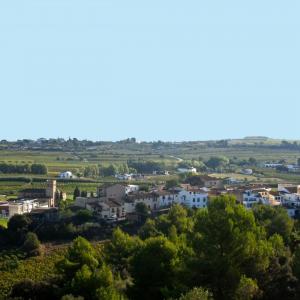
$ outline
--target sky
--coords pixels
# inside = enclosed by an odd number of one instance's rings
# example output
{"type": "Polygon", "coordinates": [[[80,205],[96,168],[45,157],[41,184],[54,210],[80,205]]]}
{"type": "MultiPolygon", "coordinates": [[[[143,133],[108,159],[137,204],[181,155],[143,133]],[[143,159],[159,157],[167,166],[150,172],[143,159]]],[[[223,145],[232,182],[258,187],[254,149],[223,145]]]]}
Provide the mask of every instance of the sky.
{"type": "Polygon", "coordinates": [[[175,141],[235,138],[256,135],[290,139],[300,139],[300,1],[256,0],[216,0],[212,1],[192,0],[125,0],[12,0],[0,2],[0,139],[72,137],[95,140],[118,140],[130,137],[148,141],[157,140],[175,141]]]}

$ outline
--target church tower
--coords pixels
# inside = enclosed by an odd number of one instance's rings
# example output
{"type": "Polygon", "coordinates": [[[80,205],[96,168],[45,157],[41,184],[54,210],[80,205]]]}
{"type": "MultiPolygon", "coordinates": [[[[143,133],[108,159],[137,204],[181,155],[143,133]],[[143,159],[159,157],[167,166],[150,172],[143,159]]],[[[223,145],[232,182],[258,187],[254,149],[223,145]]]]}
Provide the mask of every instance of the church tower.
{"type": "Polygon", "coordinates": [[[47,180],[46,195],[47,198],[49,198],[49,201],[48,206],[50,207],[54,207],[55,205],[55,197],[57,188],[56,184],[56,180],[47,180]]]}

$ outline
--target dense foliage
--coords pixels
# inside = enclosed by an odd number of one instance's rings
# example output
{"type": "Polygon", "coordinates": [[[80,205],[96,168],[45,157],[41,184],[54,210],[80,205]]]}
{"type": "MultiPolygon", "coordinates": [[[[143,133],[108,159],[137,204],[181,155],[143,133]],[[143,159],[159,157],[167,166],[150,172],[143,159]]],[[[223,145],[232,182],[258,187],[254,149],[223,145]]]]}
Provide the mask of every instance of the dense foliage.
{"type": "MultiPolygon", "coordinates": [[[[298,222],[291,220],[281,208],[258,206],[251,211],[236,203],[233,197],[221,196],[211,200],[207,209],[189,210],[178,205],[174,205],[169,212],[154,219],[148,218],[136,236],[131,236],[118,228],[114,230],[111,240],[97,248],[81,237],[76,238],[69,247],[64,257],[57,260],[51,276],[28,282],[16,281],[10,292],[11,297],[19,297],[19,299],[30,299],[28,295],[34,295],[33,299],[49,299],[44,295],[47,288],[55,286],[55,291],[47,295],[53,299],[144,299],[217,300],[221,299],[246,300],[251,299],[271,300],[283,299],[292,300],[300,298],[300,234],[298,222]]],[[[29,246],[38,245],[33,235],[24,234],[21,228],[30,226],[27,219],[20,218],[9,223],[10,230],[14,230],[24,237],[25,241],[29,238],[29,246]]],[[[18,258],[12,256],[10,265],[6,266],[5,274],[12,273],[19,269],[18,258]]],[[[78,215],[82,222],[91,217],[82,212],[78,215]]]]}
{"type": "Polygon", "coordinates": [[[12,173],[19,174],[39,174],[44,175],[48,173],[48,171],[46,165],[42,164],[14,164],[0,163],[0,173],[9,174],[14,174],[12,173]]]}

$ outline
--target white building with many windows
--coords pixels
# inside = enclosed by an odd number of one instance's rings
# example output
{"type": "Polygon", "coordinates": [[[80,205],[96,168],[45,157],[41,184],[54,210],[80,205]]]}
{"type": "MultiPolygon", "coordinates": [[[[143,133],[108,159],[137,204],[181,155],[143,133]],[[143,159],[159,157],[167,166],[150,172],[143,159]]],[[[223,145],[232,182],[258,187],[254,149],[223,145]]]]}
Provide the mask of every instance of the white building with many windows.
{"type": "Polygon", "coordinates": [[[24,200],[10,201],[8,205],[8,216],[9,218],[15,215],[26,214],[24,213],[29,213],[34,209],[40,207],[40,205],[36,198],[33,200],[24,200]]]}
{"type": "Polygon", "coordinates": [[[207,207],[208,199],[208,192],[202,189],[198,188],[192,188],[188,190],[184,189],[179,192],[179,203],[185,206],[192,208],[203,208],[207,207]]]}

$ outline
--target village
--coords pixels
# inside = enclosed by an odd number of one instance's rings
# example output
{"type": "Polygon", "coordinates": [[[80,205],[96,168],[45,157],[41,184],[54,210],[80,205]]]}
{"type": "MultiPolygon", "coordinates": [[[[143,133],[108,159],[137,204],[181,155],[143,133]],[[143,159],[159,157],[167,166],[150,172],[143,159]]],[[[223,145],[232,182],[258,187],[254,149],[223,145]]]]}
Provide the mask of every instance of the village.
{"type": "MultiPolygon", "coordinates": [[[[156,185],[145,190],[144,186],[126,183],[121,183],[107,184],[98,188],[96,194],[79,195],[69,205],[71,209],[83,209],[89,211],[100,220],[104,220],[108,222],[116,222],[124,220],[137,220],[140,213],[138,207],[142,206],[150,213],[154,214],[167,212],[172,205],[178,204],[191,209],[200,209],[207,208],[211,199],[217,196],[224,195],[234,196],[237,203],[242,204],[245,208],[250,209],[256,204],[271,206],[281,206],[287,210],[288,215],[292,218],[298,218],[300,214],[300,185],[286,184],[278,184],[277,186],[265,184],[244,184],[229,183],[225,180],[206,175],[196,175],[198,181],[202,183],[201,185],[192,185],[188,183],[174,184],[170,187],[168,183],[164,185],[156,185]]],[[[17,199],[0,203],[0,217],[8,219],[15,215],[29,214],[32,215],[55,215],[59,212],[58,204],[66,200],[67,195],[58,189],[56,180],[47,180],[45,189],[25,189],[20,191],[17,199]]]]}

